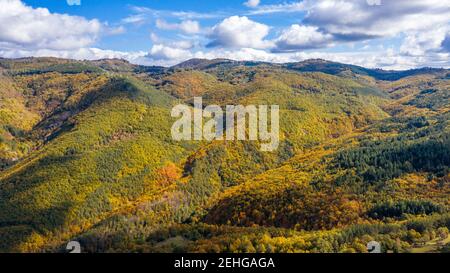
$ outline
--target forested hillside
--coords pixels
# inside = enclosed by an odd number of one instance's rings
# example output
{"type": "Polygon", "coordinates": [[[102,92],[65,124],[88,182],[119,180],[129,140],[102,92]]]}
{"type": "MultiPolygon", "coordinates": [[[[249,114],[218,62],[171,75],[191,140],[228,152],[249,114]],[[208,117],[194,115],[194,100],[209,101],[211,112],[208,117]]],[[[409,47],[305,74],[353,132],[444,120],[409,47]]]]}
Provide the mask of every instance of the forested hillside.
{"type": "Polygon", "coordinates": [[[366,243],[372,240],[380,241],[385,252],[444,252],[449,250],[450,162],[450,91],[449,70],[428,68],[405,71],[384,71],[318,60],[284,64],[194,59],[170,68],[138,66],[122,60],[77,61],[52,58],[27,58],[23,59],[0,59],[0,252],[63,252],[68,241],[79,240],[85,252],[366,252],[366,243]],[[193,96],[201,96],[205,105],[280,105],[280,146],[275,152],[261,152],[258,143],[247,141],[173,141],[170,131],[174,120],[170,113],[173,106],[180,103],[192,104],[193,96]]]}

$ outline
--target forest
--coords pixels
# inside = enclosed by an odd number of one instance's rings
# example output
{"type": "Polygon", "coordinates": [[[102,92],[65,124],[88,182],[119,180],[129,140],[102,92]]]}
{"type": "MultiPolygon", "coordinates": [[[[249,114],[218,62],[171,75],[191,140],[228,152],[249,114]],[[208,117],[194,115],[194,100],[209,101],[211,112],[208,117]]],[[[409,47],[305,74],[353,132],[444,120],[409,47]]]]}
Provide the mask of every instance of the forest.
{"type": "Polygon", "coordinates": [[[428,68],[404,71],[385,71],[319,60],[285,64],[194,59],[169,68],[134,65],[122,60],[77,61],[53,58],[25,58],[21,59],[0,59],[0,252],[64,252],[67,241],[79,241],[84,252],[228,252],[232,253],[337,252],[356,253],[367,252],[366,243],[375,240],[382,244],[382,251],[391,253],[420,252],[450,252],[450,214],[449,70],[428,68]],[[194,97],[202,97],[204,105],[280,105],[280,142],[277,150],[262,152],[258,141],[176,141],[171,136],[171,128],[176,118],[171,117],[171,108],[181,103],[192,107],[194,97]]]}

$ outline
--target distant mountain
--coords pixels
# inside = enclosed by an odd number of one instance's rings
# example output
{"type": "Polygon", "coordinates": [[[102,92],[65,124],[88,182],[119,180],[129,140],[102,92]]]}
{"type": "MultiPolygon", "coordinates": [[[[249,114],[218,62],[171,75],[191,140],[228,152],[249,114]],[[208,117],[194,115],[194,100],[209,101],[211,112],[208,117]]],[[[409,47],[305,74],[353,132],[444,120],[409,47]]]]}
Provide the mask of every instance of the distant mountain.
{"type": "Polygon", "coordinates": [[[444,234],[450,226],[448,210],[450,151],[449,133],[450,87],[449,70],[427,68],[405,71],[384,71],[319,60],[282,64],[234,61],[223,59],[210,60],[194,59],[169,68],[154,66],[138,66],[122,60],[79,61],[51,58],[0,59],[0,252],[62,252],[69,240],[78,240],[86,252],[366,252],[365,244],[373,239],[379,241],[391,251],[406,252],[416,250],[422,241],[433,243],[433,251],[441,251],[436,242],[437,234],[444,234]],[[278,151],[261,153],[258,143],[246,141],[173,141],[170,132],[174,119],[170,114],[172,107],[180,103],[191,104],[193,96],[201,96],[206,104],[279,105],[281,137],[278,151]]]}
{"type": "Polygon", "coordinates": [[[236,61],[225,59],[215,59],[211,60],[205,59],[192,59],[171,67],[174,68],[186,68],[198,70],[205,70],[217,67],[255,66],[262,65],[274,67],[278,67],[303,72],[320,72],[335,75],[348,71],[356,74],[370,76],[378,80],[383,80],[394,81],[405,77],[424,74],[449,72],[449,69],[437,68],[422,68],[400,71],[377,69],[370,69],[354,65],[351,65],[328,61],[320,59],[312,59],[300,62],[280,64],[276,64],[264,62],[248,61],[236,61]]]}
{"type": "Polygon", "coordinates": [[[399,71],[376,69],[369,69],[358,66],[344,64],[333,62],[317,59],[297,63],[285,64],[283,66],[289,69],[305,72],[321,72],[330,74],[335,75],[346,71],[350,71],[356,74],[365,75],[373,77],[378,80],[384,80],[393,81],[398,80],[405,77],[424,74],[449,72],[449,69],[435,68],[426,68],[412,69],[403,71],[399,71]]]}

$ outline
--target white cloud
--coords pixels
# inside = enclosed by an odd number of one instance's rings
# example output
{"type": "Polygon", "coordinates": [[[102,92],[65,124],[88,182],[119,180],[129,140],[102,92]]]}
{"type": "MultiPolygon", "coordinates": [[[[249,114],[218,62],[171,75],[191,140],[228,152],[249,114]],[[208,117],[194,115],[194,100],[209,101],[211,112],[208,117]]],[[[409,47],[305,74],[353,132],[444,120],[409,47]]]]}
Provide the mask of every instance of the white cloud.
{"type": "Polygon", "coordinates": [[[197,58],[205,58],[210,59],[219,58],[223,58],[241,61],[258,61],[279,63],[288,62],[292,60],[289,55],[285,54],[276,54],[268,52],[264,50],[249,48],[242,48],[238,49],[223,50],[215,49],[207,52],[201,51],[195,52],[194,55],[197,58]]]}
{"type": "Polygon", "coordinates": [[[411,31],[427,30],[439,24],[448,24],[450,13],[450,2],[439,0],[408,0],[382,1],[380,5],[371,5],[365,0],[321,0],[317,1],[305,0],[304,9],[307,13],[304,23],[317,26],[336,36],[337,38],[345,40],[360,40],[369,39],[375,37],[383,37],[396,35],[402,32],[411,31]]]}
{"type": "Polygon", "coordinates": [[[171,43],[172,46],[176,48],[185,49],[192,49],[195,45],[195,43],[191,41],[181,40],[180,41],[176,41],[171,43]]]}
{"type": "Polygon", "coordinates": [[[427,31],[414,31],[407,33],[405,38],[400,48],[402,54],[413,56],[422,56],[430,52],[437,52],[442,50],[442,46],[445,39],[449,32],[450,26],[437,26],[427,31]]]}
{"type": "Polygon", "coordinates": [[[151,49],[149,55],[152,58],[158,60],[176,60],[189,59],[191,55],[190,51],[187,50],[182,48],[173,47],[161,44],[155,44],[151,49]]]}
{"type": "Polygon", "coordinates": [[[96,48],[83,48],[75,50],[49,50],[45,49],[37,50],[26,50],[12,49],[8,50],[0,49],[0,56],[8,58],[26,57],[30,56],[43,57],[51,56],[55,57],[72,59],[87,60],[92,60],[108,58],[119,58],[124,59],[136,64],[147,65],[154,65],[171,66],[191,58],[205,58],[209,59],[220,58],[224,58],[236,60],[259,61],[278,63],[295,62],[317,58],[344,63],[358,65],[370,68],[379,68],[401,70],[424,66],[439,67],[450,67],[450,53],[438,52],[429,56],[408,56],[402,55],[391,48],[386,50],[350,52],[296,52],[272,53],[264,50],[249,48],[231,49],[227,50],[219,49],[215,49],[207,51],[201,50],[189,50],[176,47],[176,44],[167,45],[159,44],[152,47],[149,53],[144,51],[130,52],[126,52],[100,49],[96,48]]]}
{"type": "Polygon", "coordinates": [[[150,40],[154,43],[159,43],[161,39],[160,38],[156,33],[152,32],[150,34],[150,40]]]}
{"type": "Polygon", "coordinates": [[[347,40],[361,40],[395,35],[405,31],[426,30],[440,24],[448,24],[450,15],[450,2],[439,0],[397,0],[393,1],[363,0],[305,0],[300,2],[287,3],[276,5],[263,5],[250,12],[250,14],[264,14],[279,13],[306,12],[304,24],[316,26],[323,30],[336,36],[336,39],[347,40]]]}
{"type": "Polygon", "coordinates": [[[179,23],[169,23],[161,19],[156,19],[156,24],[157,28],[165,30],[179,30],[187,34],[195,34],[200,32],[201,30],[200,24],[196,21],[190,20],[185,20],[179,23]]]}
{"type": "Polygon", "coordinates": [[[156,65],[171,66],[191,58],[203,58],[208,59],[223,58],[244,61],[257,61],[277,63],[297,62],[309,59],[322,59],[349,64],[357,65],[369,68],[380,68],[392,70],[402,70],[426,66],[437,67],[450,67],[450,54],[440,52],[427,57],[421,56],[404,56],[392,48],[371,51],[339,52],[281,52],[275,53],[260,49],[247,48],[229,49],[214,49],[206,51],[204,50],[183,50],[167,46],[160,45],[154,50],[154,54],[149,54],[147,62],[156,65]]]}
{"type": "Polygon", "coordinates": [[[36,57],[52,57],[72,59],[83,60],[93,60],[109,58],[115,58],[124,59],[129,61],[133,63],[146,64],[150,63],[145,59],[148,53],[143,51],[131,52],[126,52],[109,50],[105,50],[97,48],[81,48],[74,50],[62,50],[40,49],[35,50],[17,49],[0,49],[0,56],[7,58],[16,58],[33,56],[36,57]]]}
{"type": "Polygon", "coordinates": [[[312,26],[304,26],[295,24],[282,31],[281,35],[275,40],[276,48],[277,51],[291,51],[325,47],[330,46],[333,40],[333,36],[329,34],[323,33],[319,31],[318,27],[312,26]]]}
{"type": "Polygon", "coordinates": [[[75,49],[91,45],[96,41],[105,26],[97,20],[88,20],[82,17],[51,13],[45,8],[34,8],[27,6],[19,0],[0,0],[1,7],[0,12],[0,42],[2,47],[7,47],[25,49],[41,49],[62,50],[75,49]]]}
{"type": "Polygon", "coordinates": [[[257,7],[260,3],[260,0],[249,0],[245,2],[244,5],[248,7],[253,8],[257,7]]]}
{"type": "Polygon", "coordinates": [[[281,13],[289,13],[303,11],[305,10],[305,7],[304,2],[293,2],[291,3],[276,4],[268,5],[261,5],[256,8],[248,13],[250,15],[260,15],[264,14],[281,13]]]}
{"type": "Polygon", "coordinates": [[[277,38],[269,39],[270,26],[256,22],[244,16],[230,16],[220,12],[200,13],[185,11],[168,11],[134,7],[135,14],[123,20],[124,23],[142,24],[156,20],[158,29],[179,31],[177,40],[170,40],[162,33],[160,38],[153,32],[150,38],[154,45],[148,51],[126,52],[94,48],[94,44],[102,35],[123,33],[126,29],[122,27],[112,28],[96,19],[90,20],[82,17],[53,13],[41,8],[33,8],[18,0],[0,0],[0,57],[49,56],[78,59],[122,58],[138,64],[153,65],[172,65],[191,58],[221,58],[273,62],[293,62],[313,58],[319,58],[369,67],[378,67],[390,69],[404,69],[423,66],[450,67],[450,2],[439,0],[400,0],[392,1],[382,0],[380,5],[369,5],[379,0],[317,0],[307,0],[276,5],[262,5],[257,1],[246,1],[250,8],[249,14],[270,14],[278,12],[303,12],[305,17],[301,24],[294,24],[281,31],[277,38]],[[207,31],[196,21],[204,18],[225,18],[207,31]],[[312,51],[312,49],[325,48],[341,42],[354,43],[354,47],[341,47],[339,52],[328,50],[324,52],[312,51]],[[381,41],[378,46],[374,41],[362,47],[357,41],[365,41],[380,37],[389,38],[381,41]],[[400,39],[404,39],[400,47],[385,49],[382,43],[389,47],[387,41],[398,43],[400,39]],[[207,43],[207,47],[201,46],[207,43]]]}
{"type": "Polygon", "coordinates": [[[152,9],[147,7],[135,6],[131,6],[131,10],[133,11],[133,14],[121,20],[124,23],[134,24],[138,25],[142,24],[147,23],[155,19],[168,18],[172,18],[182,20],[196,20],[203,19],[222,18],[226,16],[220,12],[213,12],[203,13],[191,11],[184,11],[162,10],[152,9]]]}
{"type": "Polygon", "coordinates": [[[104,30],[105,33],[111,35],[115,35],[122,34],[126,32],[126,28],[123,26],[117,26],[119,27],[109,28],[104,30]]]}
{"type": "Polygon", "coordinates": [[[272,46],[272,42],[263,39],[268,35],[270,29],[267,25],[255,22],[244,16],[243,17],[237,16],[232,16],[225,19],[221,22],[213,27],[211,31],[211,37],[213,41],[209,45],[210,47],[221,46],[221,47],[242,48],[246,47],[253,48],[267,48],[272,46]]]}
{"type": "Polygon", "coordinates": [[[303,26],[293,26],[284,30],[275,42],[277,47],[274,51],[299,50],[326,47],[339,43],[371,40],[377,38],[400,39],[405,38],[397,54],[404,55],[421,56],[425,63],[431,60],[433,64],[443,56],[437,52],[448,52],[450,41],[449,29],[450,7],[450,1],[434,0],[425,1],[421,0],[398,0],[394,1],[364,0],[306,0],[297,2],[286,3],[277,5],[262,5],[251,11],[252,14],[261,14],[303,12],[305,16],[302,22],[303,26]]]}
{"type": "Polygon", "coordinates": [[[128,24],[132,24],[139,25],[145,23],[147,20],[148,19],[146,14],[134,14],[122,19],[122,21],[123,23],[128,24]]]}

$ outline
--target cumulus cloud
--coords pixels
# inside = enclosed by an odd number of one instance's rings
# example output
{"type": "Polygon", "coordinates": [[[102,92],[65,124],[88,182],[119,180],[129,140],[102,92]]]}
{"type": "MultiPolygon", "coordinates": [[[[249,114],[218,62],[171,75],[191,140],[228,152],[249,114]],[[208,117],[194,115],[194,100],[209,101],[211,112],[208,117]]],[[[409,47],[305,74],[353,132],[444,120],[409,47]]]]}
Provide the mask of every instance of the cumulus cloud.
{"type": "Polygon", "coordinates": [[[191,49],[195,47],[196,45],[196,43],[192,41],[184,40],[179,40],[181,41],[176,41],[171,43],[174,47],[182,49],[191,49]]]}
{"type": "Polygon", "coordinates": [[[440,51],[445,50],[445,41],[450,29],[448,26],[439,26],[425,31],[415,31],[407,33],[405,38],[400,48],[402,54],[413,56],[422,56],[430,52],[436,52],[440,51]]]}
{"type": "Polygon", "coordinates": [[[185,20],[179,23],[169,23],[161,19],[156,19],[156,24],[157,28],[165,30],[179,30],[187,34],[195,34],[200,32],[201,30],[199,22],[191,20],[185,20]]]}
{"type": "Polygon", "coordinates": [[[344,63],[358,65],[370,68],[379,68],[400,70],[423,66],[444,67],[450,67],[450,53],[438,52],[430,57],[401,55],[392,48],[385,50],[357,52],[289,52],[273,53],[266,50],[249,48],[227,49],[198,50],[178,48],[176,44],[158,44],[153,46],[149,52],[142,51],[132,52],[126,52],[93,48],[83,48],[75,50],[49,50],[45,49],[37,50],[6,50],[0,49],[0,56],[10,58],[34,56],[39,57],[50,56],[73,59],[86,60],[92,60],[108,58],[117,58],[124,59],[136,64],[147,65],[154,65],[171,66],[191,58],[205,58],[209,59],[220,58],[226,58],[235,60],[258,61],[278,63],[295,62],[317,58],[344,63]]]}
{"type": "Polygon", "coordinates": [[[132,52],[128,52],[109,50],[105,50],[97,48],[81,48],[74,50],[62,50],[40,49],[0,49],[0,56],[7,58],[16,58],[33,56],[36,57],[54,57],[71,59],[84,60],[93,60],[109,58],[115,58],[124,59],[129,61],[133,63],[146,64],[150,64],[147,59],[148,52],[142,51],[132,52]]]}
{"type": "Polygon", "coordinates": [[[450,2],[440,0],[410,0],[383,1],[378,5],[378,0],[308,0],[272,5],[263,5],[256,1],[249,0],[244,3],[252,9],[246,10],[247,14],[257,14],[261,15],[285,12],[301,12],[304,17],[300,23],[291,25],[277,31],[277,37],[270,36],[271,26],[250,20],[247,16],[231,16],[220,12],[202,13],[186,11],[171,11],[157,10],[141,7],[132,7],[134,14],[124,19],[122,23],[142,24],[155,21],[158,29],[178,31],[177,35],[165,35],[160,31],[161,37],[152,32],[148,40],[154,44],[148,51],[129,52],[95,49],[95,42],[103,35],[125,33],[124,27],[112,28],[96,19],[90,20],[82,17],[53,13],[44,8],[33,8],[18,0],[0,0],[0,57],[50,56],[79,59],[122,58],[137,64],[170,66],[191,58],[221,58],[273,62],[293,62],[313,58],[319,58],[369,67],[379,67],[389,69],[403,69],[422,66],[450,67],[450,2]],[[312,49],[327,48],[342,43],[358,45],[357,41],[367,42],[363,50],[358,46],[347,52],[333,50],[321,51],[312,49]],[[394,41],[393,47],[388,49],[379,47],[368,41],[375,38],[386,38],[380,42],[394,41]],[[215,18],[221,21],[209,28],[201,28],[198,20],[215,18]]]}
{"type": "Polygon", "coordinates": [[[244,5],[251,8],[257,7],[260,4],[260,0],[249,0],[245,2],[244,5]]]}
{"type": "Polygon", "coordinates": [[[257,61],[266,62],[281,63],[288,62],[293,60],[289,54],[276,54],[268,52],[265,50],[249,48],[242,48],[238,49],[234,49],[224,50],[215,49],[207,52],[203,51],[198,51],[193,54],[197,58],[203,58],[210,59],[219,58],[223,58],[241,61],[257,61]]]}
{"type": "Polygon", "coordinates": [[[268,34],[270,30],[270,26],[253,21],[246,17],[232,16],[225,19],[221,22],[213,27],[211,31],[211,37],[213,41],[207,46],[211,47],[215,47],[219,46],[223,47],[240,48],[267,48],[272,46],[272,42],[264,39],[268,34]]]}
{"type": "Polygon", "coordinates": [[[185,58],[187,59],[190,58],[191,54],[188,50],[181,48],[173,47],[162,44],[155,44],[151,49],[149,55],[151,58],[159,60],[181,60],[185,58]]]}
{"type": "Polygon", "coordinates": [[[34,8],[27,6],[20,0],[1,0],[0,19],[0,42],[2,47],[9,47],[25,49],[41,49],[62,50],[75,49],[88,46],[94,43],[101,33],[105,26],[97,20],[88,20],[82,17],[51,13],[45,8],[34,8]]]}
{"type": "Polygon", "coordinates": [[[276,47],[275,51],[294,51],[307,49],[320,48],[330,46],[333,40],[333,36],[329,34],[319,31],[318,27],[312,26],[304,26],[295,24],[282,31],[281,35],[275,40],[276,47]]]}
{"type": "Polygon", "coordinates": [[[207,59],[224,58],[235,60],[248,61],[257,61],[277,63],[296,62],[303,61],[309,59],[323,59],[338,62],[357,65],[369,68],[380,68],[392,70],[401,70],[419,67],[424,65],[436,67],[448,67],[450,64],[449,60],[450,54],[446,53],[438,53],[432,57],[425,59],[420,56],[403,56],[391,48],[375,51],[353,52],[307,52],[303,51],[297,52],[289,52],[275,53],[260,49],[246,48],[240,48],[238,49],[215,49],[207,51],[201,50],[190,52],[185,52],[186,55],[176,54],[172,55],[172,59],[168,54],[162,59],[155,56],[149,55],[147,62],[154,64],[166,66],[171,66],[191,58],[203,58],[207,59]]]}
{"type": "Polygon", "coordinates": [[[362,40],[377,37],[383,37],[395,35],[405,31],[411,31],[426,30],[440,24],[448,24],[450,13],[450,4],[448,1],[434,0],[425,1],[421,0],[408,0],[382,1],[380,5],[371,5],[365,0],[321,0],[317,1],[307,0],[304,3],[304,10],[308,12],[303,23],[318,26],[328,32],[343,40],[362,40]]]}
{"type": "Polygon", "coordinates": [[[250,12],[253,14],[264,14],[279,13],[302,12],[306,13],[303,24],[307,25],[316,26],[326,32],[334,35],[336,40],[351,41],[355,41],[395,35],[405,31],[411,31],[426,30],[437,25],[448,24],[450,13],[450,2],[439,0],[409,0],[381,1],[378,6],[378,1],[358,0],[305,0],[297,2],[274,5],[263,5],[250,12]]]}
{"type": "Polygon", "coordinates": [[[281,35],[274,41],[276,46],[272,51],[290,51],[329,47],[339,43],[365,41],[377,38],[383,38],[404,37],[399,54],[414,56],[430,54],[440,51],[448,51],[449,43],[448,35],[450,12],[450,2],[438,0],[423,1],[419,0],[373,1],[364,0],[303,0],[305,1],[272,5],[262,5],[251,11],[252,14],[260,14],[304,12],[305,16],[301,25],[293,25],[282,31],[281,35]]]}

